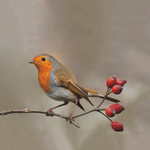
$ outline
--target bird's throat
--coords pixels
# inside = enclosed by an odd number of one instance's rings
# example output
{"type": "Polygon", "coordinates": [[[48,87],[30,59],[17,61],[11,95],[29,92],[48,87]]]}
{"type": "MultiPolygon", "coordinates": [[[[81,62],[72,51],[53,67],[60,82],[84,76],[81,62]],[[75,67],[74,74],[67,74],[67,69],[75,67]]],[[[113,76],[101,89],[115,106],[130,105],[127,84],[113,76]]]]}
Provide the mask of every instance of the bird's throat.
{"type": "Polygon", "coordinates": [[[50,84],[50,73],[51,69],[49,70],[41,71],[39,70],[38,78],[39,82],[40,85],[43,90],[47,93],[49,93],[51,90],[49,86],[50,84]]]}

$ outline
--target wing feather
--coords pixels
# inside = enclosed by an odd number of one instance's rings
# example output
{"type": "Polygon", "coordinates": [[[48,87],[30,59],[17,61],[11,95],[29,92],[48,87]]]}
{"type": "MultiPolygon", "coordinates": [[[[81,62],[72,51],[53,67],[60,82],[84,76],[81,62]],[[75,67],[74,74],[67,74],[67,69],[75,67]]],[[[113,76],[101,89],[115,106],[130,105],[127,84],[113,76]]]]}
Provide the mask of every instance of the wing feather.
{"type": "Polygon", "coordinates": [[[64,87],[68,89],[74,93],[78,96],[85,99],[92,105],[93,105],[89,99],[88,96],[89,98],[88,92],[85,88],[78,84],[72,72],[67,69],[68,68],[64,68],[61,70],[56,70],[55,74],[57,78],[57,81],[59,85],[64,87]]]}

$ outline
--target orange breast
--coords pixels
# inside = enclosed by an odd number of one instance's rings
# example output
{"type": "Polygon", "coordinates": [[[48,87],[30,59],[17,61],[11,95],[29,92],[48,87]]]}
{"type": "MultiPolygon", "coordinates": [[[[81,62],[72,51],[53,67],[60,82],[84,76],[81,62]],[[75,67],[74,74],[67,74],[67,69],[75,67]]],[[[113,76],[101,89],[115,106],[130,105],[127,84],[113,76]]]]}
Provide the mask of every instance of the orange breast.
{"type": "Polygon", "coordinates": [[[39,83],[43,90],[47,93],[49,93],[51,90],[49,86],[50,84],[50,73],[51,69],[50,71],[40,71],[38,77],[39,83]]]}

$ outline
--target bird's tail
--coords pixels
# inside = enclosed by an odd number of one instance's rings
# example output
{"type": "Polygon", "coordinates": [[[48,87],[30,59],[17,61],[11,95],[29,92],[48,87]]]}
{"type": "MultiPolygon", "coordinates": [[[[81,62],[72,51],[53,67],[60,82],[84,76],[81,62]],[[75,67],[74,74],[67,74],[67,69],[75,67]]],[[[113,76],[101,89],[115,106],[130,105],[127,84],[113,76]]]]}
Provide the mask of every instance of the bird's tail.
{"type": "MultiPolygon", "coordinates": [[[[96,91],[86,88],[85,88],[88,92],[89,97],[95,97],[104,98],[104,94],[102,94],[96,91]]],[[[114,98],[110,97],[107,96],[105,99],[116,103],[120,102],[120,101],[114,98]]]]}

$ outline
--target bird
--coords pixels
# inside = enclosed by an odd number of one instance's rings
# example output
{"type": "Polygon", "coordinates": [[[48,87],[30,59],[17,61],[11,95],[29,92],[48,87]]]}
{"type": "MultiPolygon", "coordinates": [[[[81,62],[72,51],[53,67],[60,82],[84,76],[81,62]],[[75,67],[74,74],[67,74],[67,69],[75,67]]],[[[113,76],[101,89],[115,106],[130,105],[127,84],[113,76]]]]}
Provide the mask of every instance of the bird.
{"type": "Polygon", "coordinates": [[[71,119],[73,114],[76,107],[77,106],[83,110],[84,112],[85,110],[83,106],[82,106],[80,102],[81,98],[83,98],[89,102],[92,106],[94,106],[92,102],[90,101],[89,97],[96,97],[103,98],[105,97],[107,101],[108,100],[116,103],[120,101],[111,97],[106,97],[102,94],[98,92],[88,88],[86,88],[80,85],[76,79],[73,73],[66,67],[57,60],[52,56],[47,54],[41,54],[36,56],[35,56],[32,61],[28,62],[32,64],[33,64],[37,67],[38,71],[38,80],[41,87],[43,89],[47,96],[57,101],[63,101],[63,104],[61,104],[52,108],[48,109],[47,113],[48,112],[49,114],[54,111],[51,111],[59,107],[66,105],[70,102],[72,102],[75,104],[74,105],[71,112],[68,117],[70,119],[71,119]]]}

